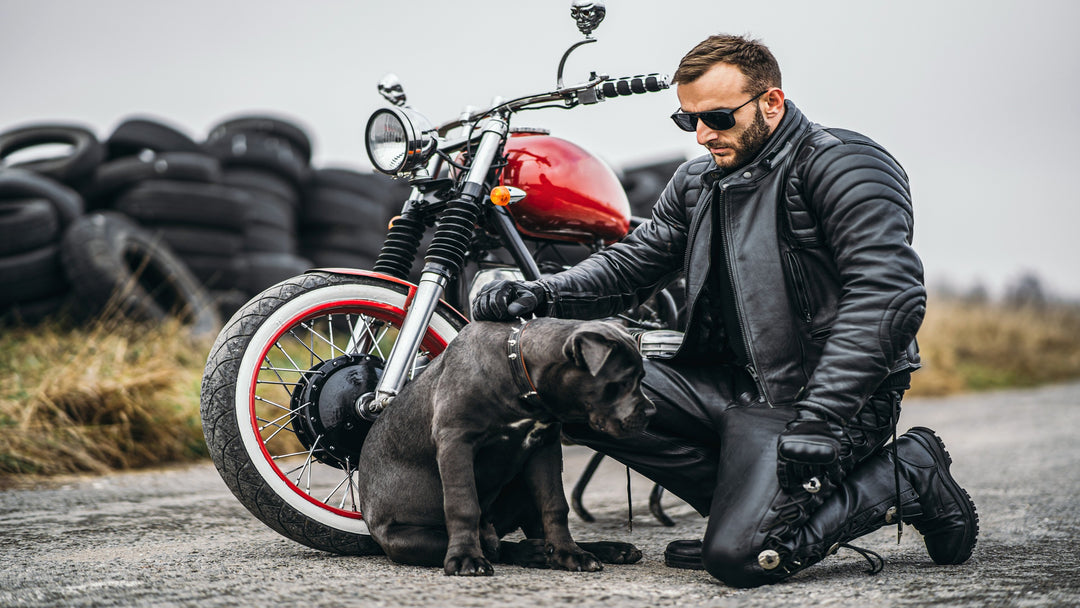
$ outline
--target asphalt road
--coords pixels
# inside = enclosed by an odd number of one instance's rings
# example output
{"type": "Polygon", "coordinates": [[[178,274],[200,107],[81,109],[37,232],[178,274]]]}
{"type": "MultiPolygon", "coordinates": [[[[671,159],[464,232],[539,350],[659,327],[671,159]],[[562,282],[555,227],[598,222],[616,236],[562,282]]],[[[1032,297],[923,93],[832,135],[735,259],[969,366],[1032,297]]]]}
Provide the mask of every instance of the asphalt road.
{"type": "MultiPolygon", "coordinates": [[[[905,401],[901,429],[922,424],[938,430],[954,458],[953,474],[972,494],[981,515],[982,530],[974,556],[965,566],[933,566],[915,529],[906,526],[902,544],[896,545],[895,528],[882,529],[859,542],[887,558],[884,573],[865,575],[863,559],[845,550],[782,584],[750,590],[729,589],[703,572],[672,570],[662,564],[663,547],[672,540],[700,535],[705,521],[676,499],[664,500],[677,526],[664,528],[647,513],[648,482],[633,479],[634,528],[628,532],[624,470],[607,459],[586,493],[584,502],[599,520],[591,525],[572,517],[571,525],[579,540],[618,539],[636,543],[646,555],[638,565],[608,566],[599,573],[570,573],[497,566],[495,577],[447,578],[440,570],[397,566],[382,557],[340,557],[311,550],[277,535],[248,514],[227,490],[210,465],[55,481],[35,488],[0,491],[0,606],[215,606],[254,605],[289,606],[698,606],[783,607],[807,605],[913,606],[1079,606],[1080,595],[1080,383],[1036,390],[905,401]]],[[[567,448],[566,479],[572,484],[591,453],[581,448],[567,448]]]]}

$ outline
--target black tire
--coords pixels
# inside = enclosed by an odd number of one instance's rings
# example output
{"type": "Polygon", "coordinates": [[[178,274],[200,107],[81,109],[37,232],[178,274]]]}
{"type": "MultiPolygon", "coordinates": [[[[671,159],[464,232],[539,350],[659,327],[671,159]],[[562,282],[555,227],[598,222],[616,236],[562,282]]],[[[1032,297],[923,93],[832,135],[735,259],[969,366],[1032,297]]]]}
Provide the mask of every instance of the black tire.
{"type": "Polygon", "coordinates": [[[176,224],[157,226],[144,226],[152,233],[158,235],[165,244],[182,258],[188,255],[195,255],[216,256],[229,258],[243,253],[245,240],[243,236],[234,231],[176,224]]]}
{"type": "Polygon", "coordinates": [[[89,207],[106,206],[124,190],[147,180],[164,180],[215,183],[221,182],[222,174],[220,163],[217,159],[202,153],[180,152],[168,152],[157,154],[149,154],[119,158],[101,165],[95,172],[92,180],[83,192],[89,207]]]}
{"type": "Polygon", "coordinates": [[[304,247],[319,250],[333,250],[358,254],[370,257],[377,256],[385,239],[387,231],[385,226],[372,225],[364,228],[343,225],[324,228],[308,228],[301,235],[301,242],[304,247]]]}
{"type": "Polygon", "coordinates": [[[211,290],[240,290],[249,293],[245,288],[247,281],[248,268],[246,255],[242,254],[230,256],[188,254],[183,256],[183,261],[202,285],[211,290]]]}
{"type": "Polygon", "coordinates": [[[201,153],[201,147],[193,139],[176,128],[157,119],[145,118],[129,118],[119,124],[105,142],[108,159],[115,159],[127,156],[137,155],[144,150],[151,150],[155,152],[170,152],[201,153]]]}
{"type": "Polygon", "coordinates": [[[256,223],[250,223],[246,228],[244,234],[244,251],[252,253],[283,253],[296,254],[299,250],[299,245],[294,232],[275,226],[256,223]]]}
{"type": "Polygon", "coordinates": [[[30,170],[69,185],[79,184],[92,173],[105,158],[104,148],[94,133],[84,127],[73,125],[47,124],[49,125],[34,125],[13,129],[0,134],[0,159],[5,159],[15,152],[45,144],[66,144],[71,146],[70,153],[60,157],[43,159],[15,164],[10,166],[30,170]]]}
{"type": "Polygon", "coordinates": [[[55,316],[62,311],[68,311],[74,306],[74,301],[70,294],[59,295],[40,300],[29,302],[20,302],[0,311],[0,324],[21,325],[32,325],[40,322],[51,316],[55,316]]]}
{"type": "Polygon", "coordinates": [[[223,170],[221,183],[250,190],[254,193],[263,193],[275,196],[291,204],[294,208],[299,205],[300,197],[298,190],[291,182],[270,171],[240,167],[231,167],[223,170]]]}
{"type": "Polygon", "coordinates": [[[25,199],[21,200],[0,200],[0,256],[6,256],[31,250],[59,240],[59,222],[55,208],[50,201],[43,199],[25,199]]]}
{"type": "Polygon", "coordinates": [[[58,244],[51,244],[44,247],[12,256],[0,258],[0,307],[22,302],[32,302],[61,295],[68,290],[69,286],[62,269],[59,254],[60,250],[58,244]]]}
{"type": "Polygon", "coordinates": [[[114,208],[144,223],[157,225],[175,223],[231,230],[241,233],[249,217],[253,199],[250,193],[237,188],[215,184],[161,180],[148,180],[130,189],[117,199],[114,208]]]}
{"type": "Polygon", "coordinates": [[[100,212],[84,216],[68,230],[62,241],[62,257],[65,269],[80,303],[93,313],[105,310],[114,304],[119,311],[137,320],[155,322],[175,314],[189,325],[194,335],[213,334],[220,326],[220,318],[208,295],[182,261],[160,242],[159,238],[121,215],[113,212],[100,212]]]}
{"type": "MultiPolygon", "coordinates": [[[[279,471],[291,468],[306,457],[289,456],[283,452],[295,452],[296,436],[291,430],[293,422],[278,414],[270,415],[266,397],[279,404],[284,392],[296,392],[286,383],[299,382],[300,373],[282,369],[282,381],[259,372],[267,352],[281,348],[294,350],[293,360],[299,361],[303,343],[288,334],[296,332],[305,339],[308,327],[317,328],[331,313],[337,321],[358,327],[374,318],[399,328],[409,287],[378,278],[311,273],[286,280],[262,292],[233,316],[212,347],[202,383],[201,408],[204,436],[215,466],[229,489],[256,518],[287,538],[316,549],[342,554],[367,555],[383,553],[370,537],[354,501],[339,500],[351,471],[312,461],[316,481],[329,480],[317,486],[293,483],[279,471]],[[283,430],[272,438],[258,418],[279,419],[277,427],[283,430]]],[[[465,320],[441,303],[425,336],[426,343],[448,343],[464,325],[465,320]]],[[[318,350],[324,348],[323,340],[312,340],[318,350]]],[[[301,360],[310,360],[307,351],[301,360]]]]}
{"type": "Polygon", "coordinates": [[[208,141],[224,138],[228,134],[239,132],[244,133],[260,133],[285,139],[290,145],[294,147],[305,165],[309,163],[312,155],[312,142],[305,130],[291,121],[270,116],[251,115],[231,118],[213,127],[208,136],[208,141]]]}
{"type": "Polygon", "coordinates": [[[273,195],[254,191],[248,191],[251,195],[251,207],[249,211],[249,223],[275,227],[292,233],[296,231],[297,221],[296,209],[286,201],[273,195]]]}
{"type": "Polygon", "coordinates": [[[32,198],[43,198],[49,200],[53,205],[57,213],[61,228],[68,226],[84,212],[84,202],[80,195],[74,190],[52,179],[27,170],[12,168],[0,169],[0,200],[6,200],[32,198]]]}
{"type": "Polygon", "coordinates": [[[310,261],[292,254],[284,253],[255,253],[247,255],[247,268],[245,289],[248,293],[255,294],[272,285],[289,278],[302,274],[312,266],[310,261]]]}
{"type": "Polygon", "coordinates": [[[651,211],[659,196],[676,171],[685,161],[684,156],[674,156],[669,158],[623,168],[621,181],[630,203],[631,211],[633,215],[645,217],[651,216],[651,211]]]}
{"type": "Polygon", "coordinates": [[[388,222],[397,212],[393,209],[373,198],[349,191],[324,187],[309,191],[309,197],[305,199],[300,216],[300,225],[342,226],[378,226],[384,233],[388,222]]]}
{"type": "Polygon", "coordinates": [[[367,269],[373,268],[376,258],[371,256],[346,251],[323,249],[305,249],[301,246],[301,255],[311,260],[313,268],[344,268],[367,269]]]}
{"type": "Polygon", "coordinates": [[[251,296],[242,290],[232,289],[234,290],[210,291],[211,298],[218,310],[220,315],[224,319],[229,319],[242,307],[248,302],[251,296]]]}
{"type": "Polygon", "coordinates": [[[236,131],[224,131],[220,136],[208,140],[204,145],[205,151],[220,160],[223,166],[230,168],[241,167],[266,170],[282,177],[298,188],[305,182],[308,171],[307,162],[290,142],[282,137],[260,132],[236,131]]]}
{"type": "Polygon", "coordinates": [[[308,189],[328,188],[348,191],[362,195],[376,201],[385,202],[392,199],[399,210],[408,196],[410,187],[406,181],[396,180],[382,174],[361,172],[343,168],[321,168],[313,171],[308,184],[308,189]]]}

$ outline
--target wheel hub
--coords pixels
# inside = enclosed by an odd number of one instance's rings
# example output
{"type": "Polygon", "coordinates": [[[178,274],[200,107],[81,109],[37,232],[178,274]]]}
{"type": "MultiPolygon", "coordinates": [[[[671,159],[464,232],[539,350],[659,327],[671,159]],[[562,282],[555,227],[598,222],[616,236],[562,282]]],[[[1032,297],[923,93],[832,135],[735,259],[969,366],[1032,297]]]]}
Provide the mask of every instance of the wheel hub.
{"type": "Polygon", "coordinates": [[[374,355],[341,355],[322,363],[308,371],[292,393],[291,409],[296,413],[292,420],[292,427],[300,441],[316,460],[328,465],[344,469],[356,468],[362,446],[371,425],[356,413],[355,405],[360,396],[374,391],[382,372],[383,361],[374,355]]]}

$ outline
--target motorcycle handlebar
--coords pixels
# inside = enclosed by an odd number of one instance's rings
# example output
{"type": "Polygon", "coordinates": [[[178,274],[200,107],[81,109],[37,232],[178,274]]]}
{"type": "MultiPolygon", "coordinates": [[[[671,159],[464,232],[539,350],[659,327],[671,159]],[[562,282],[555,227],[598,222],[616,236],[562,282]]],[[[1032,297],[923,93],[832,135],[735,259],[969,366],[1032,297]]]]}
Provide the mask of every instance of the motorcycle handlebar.
{"type": "Polygon", "coordinates": [[[611,97],[626,96],[649,92],[656,92],[670,88],[667,77],[656,73],[623,77],[613,80],[604,75],[597,76],[595,72],[589,82],[564,88],[554,92],[522,97],[501,103],[486,109],[472,112],[467,115],[439,125],[436,130],[440,136],[445,136],[450,130],[487,115],[500,107],[515,111],[550,103],[554,101],[566,101],[569,108],[578,103],[594,104],[611,97]]]}
{"type": "Polygon", "coordinates": [[[620,96],[629,96],[649,92],[657,92],[664,89],[668,89],[670,85],[665,77],[657,73],[644,75],[629,76],[603,82],[600,86],[602,94],[605,98],[620,96]]]}

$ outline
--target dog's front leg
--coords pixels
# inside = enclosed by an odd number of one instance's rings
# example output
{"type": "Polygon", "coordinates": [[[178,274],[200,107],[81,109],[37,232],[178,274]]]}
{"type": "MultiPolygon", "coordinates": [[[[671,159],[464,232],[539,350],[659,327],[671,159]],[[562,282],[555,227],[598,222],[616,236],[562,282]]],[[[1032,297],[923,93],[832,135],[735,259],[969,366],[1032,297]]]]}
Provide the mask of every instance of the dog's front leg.
{"type": "Polygon", "coordinates": [[[446,575],[484,576],[493,575],[493,569],[489,561],[484,557],[480,542],[479,527],[481,512],[477,493],[474,464],[476,439],[471,433],[460,429],[446,429],[436,434],[437,460],[443,490],[445,519],[448,535],[448,546],[444,564],[444,571],[446,575]]]}
{"type": "Polygon", "coordinates": [[[566,500],[561,477],[562,467],[562,457],[561,446],[556,435],[555,439],[537,449],[527,463],[525,469],[525,478],[540,513],[550,567],[576,571],[598,571],[603,569],[600,561],[593,555],[581,549],[572,539],[568,525],[569,506],[566,500]]]}

